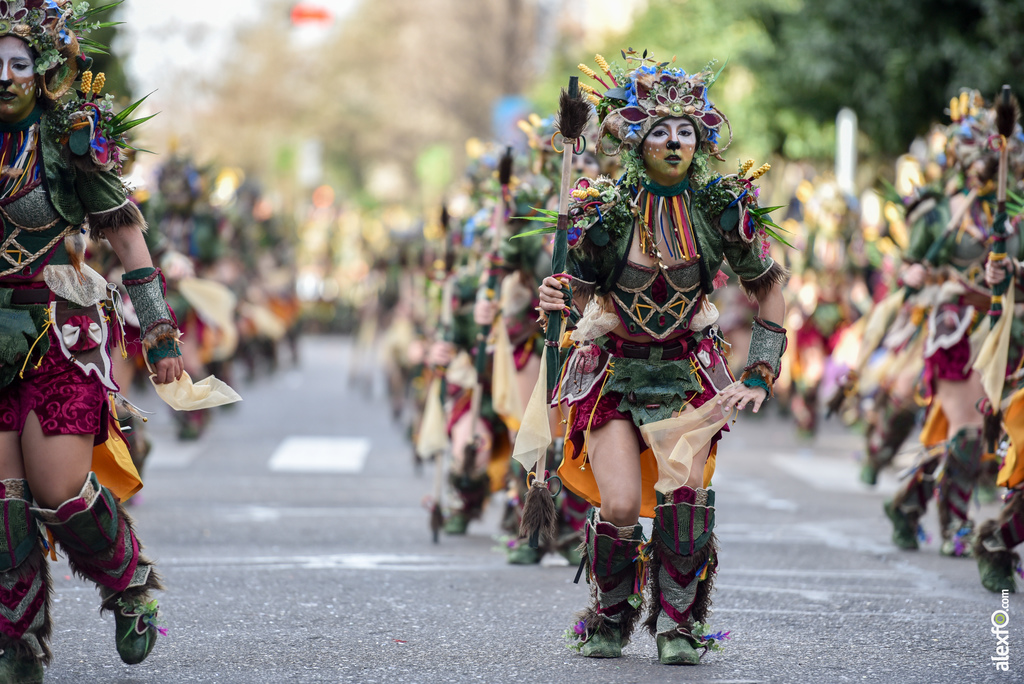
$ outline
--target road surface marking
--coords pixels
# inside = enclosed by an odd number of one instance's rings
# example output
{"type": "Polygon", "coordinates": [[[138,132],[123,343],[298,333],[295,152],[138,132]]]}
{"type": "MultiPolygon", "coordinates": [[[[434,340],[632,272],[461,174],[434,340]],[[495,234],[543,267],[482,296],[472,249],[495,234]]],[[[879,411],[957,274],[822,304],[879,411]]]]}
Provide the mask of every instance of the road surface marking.
{"type": "Polygon", "coordinates": [[[371,446],[370,440],[366,438],[322,437],[305,437],[293,436],[285,439],[279,446],[269,461],[269,470],[276,472],[322,473],[358,473],[362,471],[371,446]]]}

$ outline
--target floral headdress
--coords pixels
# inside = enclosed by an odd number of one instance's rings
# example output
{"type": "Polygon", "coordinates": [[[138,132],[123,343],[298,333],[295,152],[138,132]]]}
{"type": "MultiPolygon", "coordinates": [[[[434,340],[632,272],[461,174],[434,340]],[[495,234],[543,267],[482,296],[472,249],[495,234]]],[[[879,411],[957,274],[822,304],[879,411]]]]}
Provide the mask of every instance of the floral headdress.
{"type": "Polygon", "coordinates": [[[70,0],[0,0],[0,37],[15,36],[25,41],[36,53],[35,69],[43,95],[54,102],[67,93],[80,72],[88,68],[91,60],[84,54],[85,50],[102,47],[82,36],[96,29],[111,25],[94,21],[95,14],[109,10],[121,2],[90,9],[88,2],[74,3],[70,0]]]}
{"type": "Polygon", "coordinates": [[[608,140],[616,146],[610,149],[602,144],[602,152],[611,155],[639,147],[644,138],[661,119],[669,117],[686,117],[694,123],[700,136],[700,152],[719,158],[732,142],[732,131],[728,119],[709,99],[708,92],[721,72],[714,73],[707,67],[696,74],[688,74],[681,69],[671,67],[672,62],[658,62],[645,50],[640,56],[631,48],[621,52],[629,70],[607,62],[603,56],[595,54],[595,61],[610,83],[584,64],[579,65],[580,70],[606,88],[603,94],[590,85],[580,84],[596,107],[601,126],[600,133],[602,141],[608,140]],[[728,129],[728,140],[720,147],[723,130],[728,129]]]}

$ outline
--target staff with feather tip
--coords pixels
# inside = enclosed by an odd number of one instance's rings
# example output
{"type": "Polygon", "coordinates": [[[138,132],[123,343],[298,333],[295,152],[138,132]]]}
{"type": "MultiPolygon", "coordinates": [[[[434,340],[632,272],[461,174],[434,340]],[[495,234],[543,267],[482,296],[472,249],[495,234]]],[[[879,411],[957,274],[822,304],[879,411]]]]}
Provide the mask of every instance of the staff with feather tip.
{"type": "MultiPolygon", "coordinates": [[[[581,95],[577,77],[570,77],[568,90],[562,90],[556,126],[563,139],[564,147],[559,196],[558,214],[552,259],[552,272],[558,274],[564,272],[568,248],[568,205],[572,172],[573,149],[577,140],[581,138],[591,115],[591,106],[581,95]]],[[[556,539],[557,517],[553,497],[548,489],[546,474],[546,452],[540,452],[525,501],[519,535],[528,538],[531,547],[538,548],[541,532],[550,540],[556,539]]],[[[560,375],[559,346],[562,327],[558,322],[551,321],[550,313],[545,333],[546,383],[548,398],[554,393],[560,375]]]]}
{"type": "MultiPolygon", "coordinates": [[[[497,300],[496,291],[499,280],[499,269],[501,262],[499,250],[504,234],[509,202],[509,190],[514,159],[510,145],[500,160],[498,170],[500,189],[500,194],[493,213],[491,250],[487,258],[487,279],[482,290],[482,300],[489,305],[497,300]]],[[[487,353],[487,341],[493,325],[494,316],[492,312],[487,316],[488,322],[482,324],[477,335],[477,345],[475,359],[476,380],[471,401],[471,416],[473,437],[464,449],[463,476],[470,479],[475,471],[480,442],[480,414],[484,390],[483,379],[486,369],[487,353]]]]}
{"type": "MultiPolygon", "coordinates": [[[[432,500],[430,504],[430,527],[434,544],[438,543],[440,530],[444,522],[442,500],[447,451],[450,447],[443,407],[448,392],[445,376],[447,368],[445,364],[433,365],[428,376],[428,389],[426,403],[420,423],[416,444],[417,455],[422,459],[433,458],[435,465],[435,474],[432,500]]],[[[452,338],[452,315],[450,279],[448,275],[450,268],[449,260],[448,229],[450,218],[447,208],[443,206],[440,219],[442,244],[440,256],[434,265],[435,270],[433,278],[436,287],[440,289],[435,335],[444,342],[450,342],[452,338]]]]}
{"type": "MultiPolygon", "coordinates": [[[[1009,85],[1003,85],[996,109],[996,125],[1000,140],[1000,150],[997,185],[997,211],[993,226],[996,239],[988,260],[993,263],[1000,263],[1006,260],[1007,217],[1006,206],[1008,175],[1008,140],[1012,135],[1019,116],[1019,108],[1016,99],[1012,94],[1009,85]]],[[[1002,277],[992,288],[992,296],[989,314],[991,323],[995,324],[1001,316],[1003,307],[1003,297],[1011,284],[1011,274],[1004,269],[1002,277]]]]}

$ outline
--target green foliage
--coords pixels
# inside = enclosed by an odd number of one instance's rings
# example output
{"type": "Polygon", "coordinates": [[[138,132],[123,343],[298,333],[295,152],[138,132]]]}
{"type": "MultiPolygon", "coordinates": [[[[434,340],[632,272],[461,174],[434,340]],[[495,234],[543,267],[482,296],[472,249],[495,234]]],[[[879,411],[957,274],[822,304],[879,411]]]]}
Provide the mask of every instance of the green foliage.
{"type": "Polygon", "coordinates": [[[766,2],[757,13],[774,50],[758,52],[759,60],[746,59],[761,83],[764,102],[774,110],[772,129],[777,148],[797,157],[816,146],[785,149],[794,123],[804,118],[828,126],[842,106],[856,110],[861,128],[871,140],[873,151],[894,155],[905,151],[911,140],[941,118],[950,98],[963,87],[977,88],[990,99],[1004,82],[1020,87],[1024,55],[1024,3],[995,0],[830,0],[826,2],[805,2],[799,7],[781,8],[766,2]]]}
{"type": "Polygon", "coordinates": [[[117,6],[122,4],[123,0],[94,0],[89,9],[90,15],[97,14],[103,19],[89,35],[88,42],[106,47],[103,51],[90,47],[89,55],[94,59],[93,73],[106,73],[106,91],[114,94],[120,100],[131,100],[132,90],[125,71],[122,57],[109,51],[111,47],[115,48],[121,24],[115,20],[120,11],[117,6]]]}

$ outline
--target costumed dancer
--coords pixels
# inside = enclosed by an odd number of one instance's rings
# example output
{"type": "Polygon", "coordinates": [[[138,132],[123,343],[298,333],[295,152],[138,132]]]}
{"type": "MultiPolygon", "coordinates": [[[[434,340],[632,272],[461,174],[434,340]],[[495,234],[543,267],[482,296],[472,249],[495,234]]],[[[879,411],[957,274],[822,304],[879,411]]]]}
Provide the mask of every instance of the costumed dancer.
{"type": "MultiPolygon", "coordinates": [[[[928,190],[908,215],[911,242],[903,258],[908,264],[902,275],[903,284],[916,291],[930,283],[938,285],[927,319],[927,333],[924,339],[924,382],[931,402],[921,440],[927,450],[893,498],[883,506],[893,526],[892,542],[902,549],[913,550],[924,535],[920,522],[932,497],[936,496],[942,539],[940,554],[951,556],[969,556],[973,524],[969,515],[969,505],[982,471],[984,417],[979,408],[986,396],[979,374],[971,366],[989,332],[984,313],[988,310],[991,294],[985,282],[983,268],[992,245],[999,153],[990,143],[996,136],[994,112],[986,107],[978,91],[966,91],[951,103],[949,138],[946,151],[947,173],[945,188],[928,190]]],[[[1017,236],[1012,236],[1009,253],[1015,256],[1021,247],[1017,236]]]]}
{"type": "Polygon", "coordinates": [[[140,541],[122,502],[141,487],[115,421],[110,356],[119,336],[118,313],[104,278],[83,263],[85,231],[107,239],[128,272],[122,278],[133,298],[142,327],[142,343],[159,384],[175,382],[183,370],[175,320],[164,299],[161,271],[154,269],[143,236],[145,221],[129,198],[118,174],[123,134],[137,123],[127,120],[135,105],[115,116],[111,96],[98,97],[104,78],[93,78],[78,33],[95,23],[96,10],[64,0],[30,0],[0,4],[0,137],[4,172],[0,176],[0,207],[4,236],[0,267],[0,316],[4,319],[0,373],[0,509],[5,553],[0,564],[0,681],[40,682],[49,657],[51,583],[44,553],[44,530],[55,540],[76,573],[98,584],[102,609],[114,612],[116,649],[125,663],[139,663],[150,653],[157,636],[157,605],[149,593],[161,584],[152,562],[142,555],[140,541]],[[73,86],[81,76],[80,92],[73,86]]]}
{"type": "Polygon", "coordinates": [[[994,116],[998,137],[994,145],[1000,152],[997,209],[994,224],[995,245],[986,264],[986,281],[993,293],[989,319],[995,322],[989,339],[974,366],[982,375],[991,410],[1000,420],[1004,436],[999,447],[1003,458],[996,482],[1008,490],[998,519],[986,521],[978,528],[971,550],[977,560],[982,586],[994,592],[1015,591],[1014,572],[1022,573],[1019,556],[1014,549],[1024,540],[1024,405],[1024,308],[1019,302],[1024,301],[1024,293],[1021,288],[1024,250],[1020,236],[1020,217],[1024,210],[1024,199],[1007,191],[1010,183],[1019,191],[1024,170],[1024,135],[1019,124],[1019,107],[1008,86],[1004,86],[995,108],[994,116]]]}
{"type": "MultiPolygon", "coordinates": [[[[504,485],[510,447],[508,431],[494,409],[490,388],[490,367],[485,365],[484,375],[477,372],[474,359],[478,343],[478,333],[483,320],[475,305],[482,276],[483,259],[459,267],[448,279],[445,296],[451,309],[451,325],[443,340],[435,342],[427,353],[428,365],[444,368],[447,388],[446,407],[448,431],[451,443],[452,461],[449,483],[454,491],[444,525],[445,533],[457,535],[465,534],[470,522],[479,518],[492,493],[501,490],[504,485]],[[481,391],[477,392],[478,380],[481,391]]],[[[481,237],[490,225],[492,210],[485,207],[465,222],[464,243],[467,252],[480,246],[481,237]]]]}
{"type": "Polygon", "coordinates": [[[631,50],[624,53],[628,71],[597,57],[601,75],[581,65],[603,88],[587,88],[601,123],[602,153],[623,156],[625,175],[618,183],[606,177],[578,181],[568,208],[568,273],[546,278],[539,295],[551,326],[574,305],[583,314],[572,334],[573,345],[555,401],[568,410],[564,459],[558,473],[564,485],[596,506],[586,525],[584,567],[592,587],[592,602],[569,633],[586,657],[619,657],[640,617],[645,579],[651,579],[649,631],[656,636],[660,663],[694,664],[727,633],[710,634],[707,622],[717,558],[714,491],[710,490],[717,444],[734,410],[752,403],[756,412],[770,395],[785,347],[783,282],[786,272],[768,256],[767,233],[775,234],[752,182],[767,170],[766,165],[747,177],[753,162],[744,163],[739,173],[723,177],[709,171],[707,162],[727,148],[732,136],[720,146],[728,121],[707,95],[717,76],[708,69],[692,74],[631,50]],[[719,269],[727,262],[758,305],[747,366],[737,383],[722,356],[716,311],[706,298],[725,280],[719,269]],[[639,516],[654,518],[652,539],[644,541],[639,516]]]}
{"type": "MultiPolygon", "coordinates": [[[[865,425],[865,458],[858,477],[868,486],[876,486],[879,472],[891,464],[914,429],[922,412],[917,397],[924,366],[923,354],[927,315],[938,286],[933,284],[915,290],[899,282],[895,274],[896,263],[909,244],[907,223],[915,223],[929,206],[922,195],[926,180],[922,170],[922,161],[910,155],[904,155],[897,161],[894,185],[884,198],[870,190],[862,199],[860,251],[878,267],[880,280],[874,287],[877,300],[864,317],[857,357],[852,363],[846,380],[829,402],[829,414],[843,410],[862,414],[865,425]]],[[[942,144],[936,143],[938,153],[943,150],[946,137],[941,133],[942,144]]],[[[942,177],[937,165],[932,172],[942,177]]]]}

